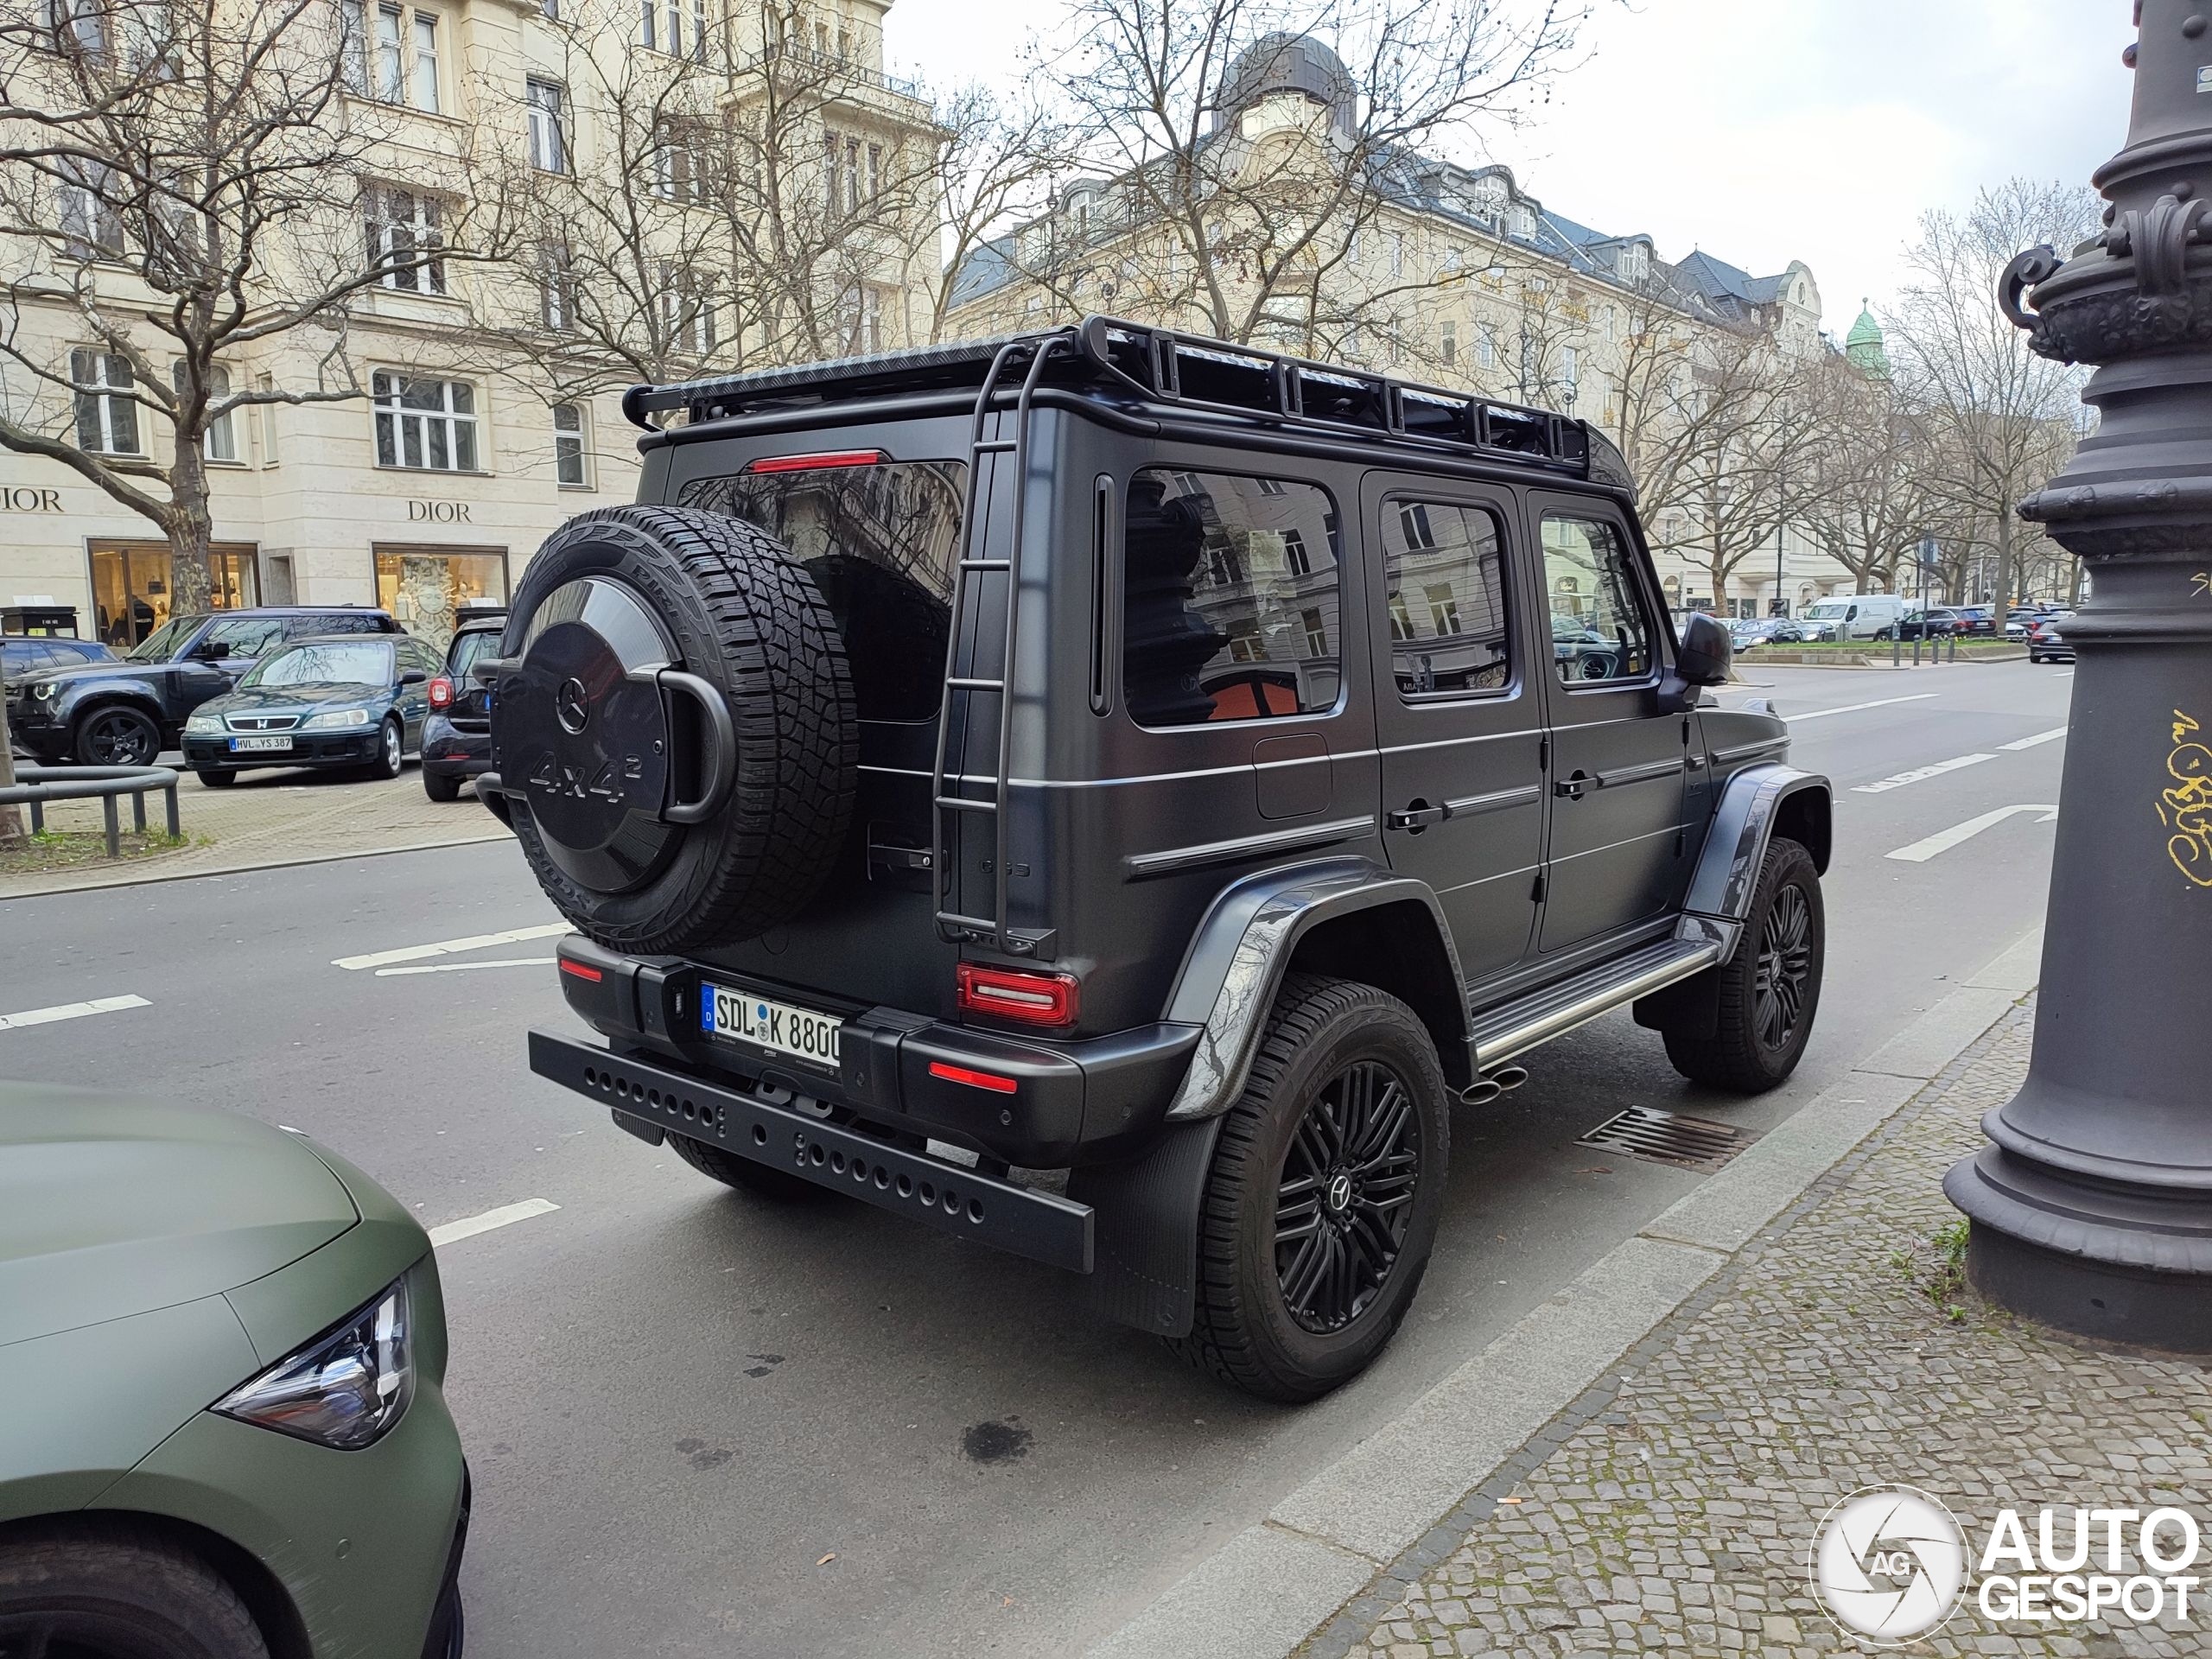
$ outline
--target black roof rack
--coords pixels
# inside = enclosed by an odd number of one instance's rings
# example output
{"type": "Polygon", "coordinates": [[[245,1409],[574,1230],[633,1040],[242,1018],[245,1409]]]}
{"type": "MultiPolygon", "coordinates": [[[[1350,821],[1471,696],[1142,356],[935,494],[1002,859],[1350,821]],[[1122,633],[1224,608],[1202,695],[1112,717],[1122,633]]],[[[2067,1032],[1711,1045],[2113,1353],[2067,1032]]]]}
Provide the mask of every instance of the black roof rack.
{"type": "Polygon", "coordinates": [[[1095,315],[1061,327],[730,375],[677,385],[632,386],[622,399],[625,414],[636,424],[656,430],[652,414],[683,410],[693,423],[757,412],[906,391],[978,387],[1008,341],[1069,340],[1076,349],[1059,353],[1046,383],[1111,388],[1145,404],[1230,414],[1271,424],[1351,434],[1434,450],[1492,455],[1624,487],[1633,486],[1614,447],[1582,420],[1351,366],[1325,363],[1119,319],[1095,315]]]}

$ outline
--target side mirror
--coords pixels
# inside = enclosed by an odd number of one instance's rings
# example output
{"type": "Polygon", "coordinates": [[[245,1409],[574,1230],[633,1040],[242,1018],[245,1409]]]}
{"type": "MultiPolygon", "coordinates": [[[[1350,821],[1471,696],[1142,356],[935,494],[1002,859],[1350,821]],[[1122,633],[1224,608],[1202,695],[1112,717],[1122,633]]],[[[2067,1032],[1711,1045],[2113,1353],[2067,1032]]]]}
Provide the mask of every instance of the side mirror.
{"type": "Polygon", "coordinates": [[[1733,652],[1732,641],[1727,629],[1708,614],[1699,613],[1688,617],[1677,653],[1677,670],[1682,680],[1694,686],[1716,686],[1727,683],[1733,652]]]}
{"type": "Polygon", "coordinates": [[[397,684],[402,688],[427,683],[429,677],[425,671],[418,669],[410,669],[403,671],[398,677],[397,684]]]}
{"type": "Polygon", "coordinates": [[[197,660],[213,661],[227,658],[231,654],[230,645],[222,641],[205,641],[191,653],[197,660]]]}

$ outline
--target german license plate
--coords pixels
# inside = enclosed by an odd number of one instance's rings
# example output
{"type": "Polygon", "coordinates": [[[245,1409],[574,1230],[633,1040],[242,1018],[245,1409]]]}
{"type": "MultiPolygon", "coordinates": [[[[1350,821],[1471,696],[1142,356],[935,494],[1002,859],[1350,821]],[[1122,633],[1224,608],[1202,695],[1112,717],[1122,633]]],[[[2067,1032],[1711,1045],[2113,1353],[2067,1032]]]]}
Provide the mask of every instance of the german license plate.
{"type": "Polygon", "coordinates": [[[229,747],[232,753],[273,753],[291,751],[293,741],[288,734],[230,738],[229,747]]]}
{"type": "Polygon", "coordinates": [[[700,1001],[702,1028],[706,1034],[744,1042],[833,1068],[838,1065],[842,1019],[759,997],[739,989],[702,984],[700,1001]]]}

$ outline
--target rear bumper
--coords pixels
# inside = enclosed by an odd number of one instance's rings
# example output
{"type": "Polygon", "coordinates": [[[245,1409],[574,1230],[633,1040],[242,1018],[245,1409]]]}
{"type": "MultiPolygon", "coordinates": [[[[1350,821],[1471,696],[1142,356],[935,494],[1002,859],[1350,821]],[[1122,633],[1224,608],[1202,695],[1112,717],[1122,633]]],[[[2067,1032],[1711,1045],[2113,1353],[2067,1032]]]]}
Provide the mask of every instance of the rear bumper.
{"type": "Polygon", "coordinates": [[[625,957],[572,935],[559,944],[561,987],[574,1012],[626,1050],[646,1049],[689,1078],[726,1087],[760,1084],[840,1107],[879,1127],[938,1138],[1006,1163],[1030,1168],[1058,1168],[1128,1156],[1154,1139],[1202,1033],[1198,1026],[1162,1023],[1089,1039],[1060,1041],[949,1024],[904,1010],[845,1004],[811,990],[782,987],[715,970],[712,982],[843,1016],[839,1062],[834,1070],[703,1033],[698,1022],[700,967],[675,957],[625,957]],[[988,1075],[988,1087],[958,1079],[961,1073],[988,1075]]]}
{"type": "Polygon", "coordinates": [[[532,1071],[607,1104],[620,1124],[656,1145],[671,1134],[681,1135],[903,1215],[936,1229],[1070,1271],[1089,1274],[1094,1266],[1093,1211],[1090,1207],[919,1154],[766,1100],[751,1090],[688,1075],[664,1064],[532,1030],[528,1046],[532,1071]]]}
{"type": "Polygon", "coordinates": [[[425,718],[420,742],[420,760],[424,771],[435,774],[468,779],[478,776],[492,767],[490,731],[474,732],[456,728],[448,718],[434,714],[425,718]]]}

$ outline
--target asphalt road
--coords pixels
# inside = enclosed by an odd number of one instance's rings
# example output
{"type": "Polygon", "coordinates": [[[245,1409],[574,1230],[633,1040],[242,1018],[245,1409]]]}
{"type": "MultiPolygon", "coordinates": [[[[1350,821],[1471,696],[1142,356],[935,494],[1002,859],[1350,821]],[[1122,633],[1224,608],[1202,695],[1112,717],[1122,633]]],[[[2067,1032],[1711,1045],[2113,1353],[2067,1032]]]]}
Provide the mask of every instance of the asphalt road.
{"type": "Polygon", "coordinates": [[[1696,1174],[1576,1147],[1574,1139],[1628,1104],[1649,1103],[1765,1129],[2041,919],[2052,831],[2035,808],[2056,803],[2071,670],[2015,664],[1885,672],[1759,667],[1722,702],[1769,694],[1796,721],[1794,760],[1836,783],[1838,856],[1826,884],[1831,948],[1818,1028],[1791,1085],[1750,1103],[1703,1094],[1671,1072],[1655,1038],[1614,1015],[1541,1051],[1523,1090],[1456,1118],[1451,1200],[1437,1256],[1404,1333],[1368,1377],[1300,1411],[1254,1405],[1187,1371],[1143,1335],[1090,1323],[1075,1282],[853,1204],[772,1208],[721,1190],[524,1069],[521,1035],[532,1022],[571,1030],[541,936],[383,964],[345,969],[334,961],[554,922],[512,845],[485,845],[13,901],[0,908],[0,1015],[95,999],[139,996],[146,1005],[0,1031],[0,1076],[159,1090],[302,1128],[374,1173],[433,1226],[535,1198],[559,1208],[441,1248],[454,1339],[450,1389],[473,1460],[478,1498],[466,1580],[475,1659],[563,1655],[1024,1654],[1070,1651],[1116,1625],[1213,1548],[1697,1182],[1696,1174]],[[1987,827],[1931,854],[1932,838],[1987,817],[1987,827]]]}

